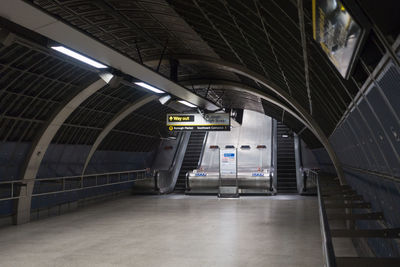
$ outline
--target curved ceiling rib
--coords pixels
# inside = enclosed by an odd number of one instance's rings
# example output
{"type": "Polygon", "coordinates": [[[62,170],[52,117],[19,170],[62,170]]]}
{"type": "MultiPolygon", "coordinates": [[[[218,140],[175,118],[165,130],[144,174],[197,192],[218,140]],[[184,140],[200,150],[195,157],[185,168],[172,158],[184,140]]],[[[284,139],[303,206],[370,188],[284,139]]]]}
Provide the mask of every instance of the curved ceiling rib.
{"type": "MultiPolygon", "coordinates": [[[[314,120],[305,109],[294,99],[284,90],[279,87],[275,84],[263,76],[249,69],[238,64],[233,63],[223,60],[209,57],[189,55],[174,55],[174,59],[178,60],[182,64],[188,64],[211,65],[217,67],[226,71],[232,72],[246,77],[251,79],[256,82],[263,85],[283,99],[295,110],[302,116],[304,120],[308,121],[309,123],[314,120]]],[[[151,66],[157,62],[155,60],[145,61],[145,64],[151,66]]],[[[163,63],[167,63],[169,61],[164,60],[163,63]]]]}
{"type": "MultiPolygon", "coordinates": [[[[227,90],[241,92],[245,92],[258,97],[267,101],[268,102],[278,106],[293,116],[309,129],[314,132],[312,125],[307,122],[300,116],[290,108],[283,103],[277,99],[264,93],[257,89],[241,83],[229,81],[212,81],[212,88],[215,89],[227,90]]],[[[199,81],[195,81],[198,83],[186,83],[188,84],[183,83],[183,85],[188,85],[195,89],[200,88],[208,87],[210,83],[199,81]]],[[[317,139],[319,137],[316,135],[317,139]]]]}
{"type": "Polygon", "coordinates": [[[133,112],[148,103],[156,99],[158,97],[154,95],[146,95],[139,99],[135,102],[124,107],[107,125],[101,132],[98,136],[94,143],[91,147],[90,151],[87,156],[85,162],[82,172],[83,176],[89,163],[93,155],[102,142],[117,124],[123,120],[133,112]]]}
{"type": "Polygon", "coordinates": [[[20,192],[21,197],[18,201],[18,205],[16,217],[16,223],[19,224],[28,222],[30,218],[31,199],[35,181],[40,165],[47,150],[50,144],[57,132],[66,120],[80,104],[84,102],[88,98],[107,84],[103,79],[99,79],[81,91],[80,91],[56,111],[39,133],[36,140],[33,143],[25,165],[22,171],[22,183],[27,186],[22,187],[21,191],[26,190],[26,192],[20,192]]]}
{"type": "Polygon", "coordinates": [[[131,75],[136,78],[201,107],[211,110],[215,110],[220,108],[213,103],[193,93],[156,72],[92,38],[78,30],[44,12],[21,0],[2,0],[0,3],[0,16],[40,34],[82,53],[127,74],[131,75]]]}

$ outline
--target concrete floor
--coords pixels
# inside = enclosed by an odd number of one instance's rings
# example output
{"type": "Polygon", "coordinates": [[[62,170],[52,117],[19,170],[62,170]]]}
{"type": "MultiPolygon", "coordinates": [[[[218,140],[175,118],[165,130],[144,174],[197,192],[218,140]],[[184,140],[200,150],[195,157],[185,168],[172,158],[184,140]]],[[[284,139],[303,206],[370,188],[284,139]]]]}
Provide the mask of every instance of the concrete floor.
{"type": "Polygon", "coordinates": [[[192,267],[203,266],[283,266],[287,267],[292,266],[322,266],[322,256],[317,199],[313,197],[285,196],[265,197],[242,197],[238,199],[218,199],[212,196],[191,196],[172,195],[168,196],[135,196],[123,198],[80,209],[75,212],[30,223],[25,225],[8,227],[0,229],[0,266],[160,266],[188,266],[192,267]]]}

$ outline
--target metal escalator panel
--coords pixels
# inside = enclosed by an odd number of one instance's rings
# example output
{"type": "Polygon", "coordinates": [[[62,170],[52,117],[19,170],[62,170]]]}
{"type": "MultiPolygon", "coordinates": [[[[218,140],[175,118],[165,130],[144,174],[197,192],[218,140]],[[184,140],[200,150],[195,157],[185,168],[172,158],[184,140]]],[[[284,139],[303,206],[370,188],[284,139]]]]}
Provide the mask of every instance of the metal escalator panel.
{"type": "Polygon", "coordinates": [[[282,123],[278,122],[277,125],[277,189],[278,193],[297,193],[296,168],[295,154],[294,145],[294,140],[292,131],[282,123]]]}
{"type": "Polygon", "coordinates": [[[186,173],[193,170],[197,168],[201,153],[204,142],[204,139],[206,135],[206,132],[192,132],[189,140],[185,154],[179,174],[177,180],[175,187],[174,192],[184,192],[186,189],[186,173]]]}

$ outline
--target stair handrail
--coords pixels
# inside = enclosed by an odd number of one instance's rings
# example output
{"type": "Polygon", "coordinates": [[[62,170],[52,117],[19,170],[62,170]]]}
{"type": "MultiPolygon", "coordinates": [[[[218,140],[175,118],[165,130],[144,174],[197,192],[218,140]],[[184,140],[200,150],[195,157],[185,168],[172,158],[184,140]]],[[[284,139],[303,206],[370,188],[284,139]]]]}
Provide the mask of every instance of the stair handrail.
{"type": "Polygon", "coordinates": [[[310,178],[315,184],[317,184],[318,174],[318,172],[312,169],[308,168],[301,168],[303,169],[302,173],[303,177],[303,189],[305,193],[307,190],[307,182],[310,178]]]}
{"type": "Polygon", "coordinates": [[[179,148],[180,147],[182,143],[184,138],[183,137],[183,133],[182,131],[179,135],[179,139],[177,143],[177,144],[173,157],[173,159],[168,169],[168,171],[172,171],[170,170],[175,166],[177,158],[176,158],[179,148]]]}
{"type": "Polygon", "coordinates": [[[204,154],[205,149],[208,138],[209,131],[208,133],[207,131],[204,137],[201,151],[199,158],[199,159],[197,166],[197,170],[200,167],[204,154]]]}
{"type": "Polygon", "coordinates": [[[337,267],[336,259],[334,250],[332,240],[330,229],[327,216],[325,207],[324,202],[322,198],[320,185],[319,180],[319,178],[317,178],[317,188],[318,196],[319,210],[320,224],[322,240],[322,244],[324,257],[324,262],[325,262],[324,266],[329,267],[337,267]]]}

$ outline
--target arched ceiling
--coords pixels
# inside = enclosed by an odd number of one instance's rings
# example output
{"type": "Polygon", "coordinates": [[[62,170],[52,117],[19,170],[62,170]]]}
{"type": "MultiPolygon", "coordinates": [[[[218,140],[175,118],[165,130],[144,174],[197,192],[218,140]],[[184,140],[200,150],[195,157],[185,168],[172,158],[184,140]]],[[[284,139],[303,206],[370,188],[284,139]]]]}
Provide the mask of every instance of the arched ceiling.
{"type": "MultiPolygon", "coordinates": [[[[116,50],[122,54],[155,70],[197,94],[227,108],[246,108],[262,112],[281,120],[298,132],[310,144],[315,147],[320,145],[308,130],[281,109],[254,96],[244,92],[232,93],[215,86],[216,81],[236,82],[253,87],[284,102],[284,100],[265,86],[243,75],[212,65],[201,63],[179,63],[176,77],[171,77],[172,69],[169,61],[180,56],[207,57],[237,64],[264,77],[284,91],[307,111],[318,124],[326,135],[330,134],[340,120],[365,79],[365,70],[358,65],[350,80],[343,80],[311,37],[311,0],[290,0],[286,1],[270,0],[228,0],[205,1],[201,0],[101,0],[97,1],[81,0],[29,0],[28,2],[80,30],[87,35],[116,50]],[[194,86],[207,81],[207,87],[194,86]]],[[[99,131],[124,103],[137,99],[142,93],[135,95],[123,86],[117,88],[104,88],[86,101],[74,113],[63,126],[63,132],[72,132],[64,136],[59,132],[55,138],[56,142],[71,142],[65,138],[72,138],[74,132],[80,131],[78,135],[87,135],[87,139],[73,142],[91,142],[99,131]]],[[[367,58],[377,49],[374,45],[361,55],[367,58]]],[[[373,60],[368,61],[372,66],[377,63],[373,60]]],[[[62,79],[63,75],[59,74],[56,79],[62,79]]],[[[370,35],[371,40],[377,37],[370,35]]],[[[121,125],[130,124],[124,121],[121,125]]]]}
{"type": "MultiPolygon", "coordinates": [[[[66,60],[50,50],[22,37],[14,36],[12,41],[6,45],[0,45],[0,142],[33,142],[51,116],[73,95],[98,79],[97,71],[84,68],[82,64],[66,60]]],[[[52,140],[54,144],[92,145],[103,128],[122,108],[148,93],[139,87],[123,85],[112,87],[107,85],[98,91],[76,108],[63,124],[52,140]]],[[[110,150],[135,151],[150,151],[157,147],[160,137],[168,137],[164,124],[165,114],[175,112],[171,108],[162,105],[157,101],[153,101],[134,112],[112,130],[108,139],[102,144],[102,148],[110,150]]]]}

